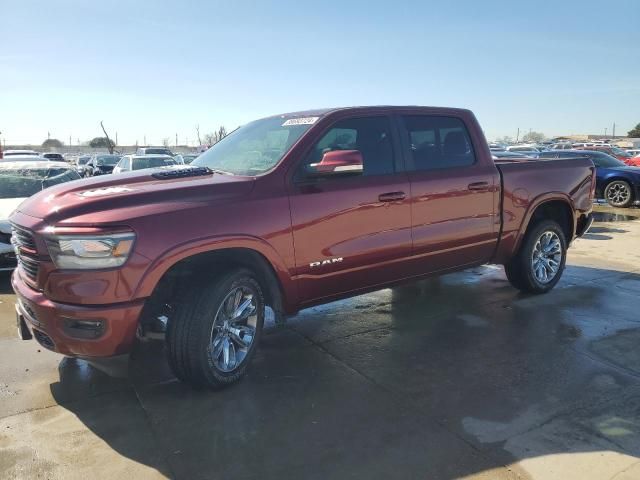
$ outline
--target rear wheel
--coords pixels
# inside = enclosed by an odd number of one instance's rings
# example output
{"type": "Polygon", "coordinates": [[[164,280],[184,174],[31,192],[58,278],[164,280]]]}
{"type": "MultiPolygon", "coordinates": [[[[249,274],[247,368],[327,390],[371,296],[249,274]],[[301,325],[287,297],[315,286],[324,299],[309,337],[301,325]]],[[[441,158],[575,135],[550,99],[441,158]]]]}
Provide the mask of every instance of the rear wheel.
{"type": "Polygon", "coordinates": [[[265,302],[261,287],[252,272],[246,269],[236,269],[224,275],[187,296],[170,322],[167,333],[167,347],[170,366],[178,378],[195,386],[207,386],[213,388],[220,388],[234,383],[243,377],[254,354],[261,335],[264,320],[265,302]]]}
{"type": "Polygon", "coordinates": [[[508,279],[512,285],[522,291],[530,293],[545,293],[552,289],[559,281],[565,266],[567,246],[564,232],[558,223],[552,220],[543,220],[530,228],[525,237],[518,253],[504,268],[508,279]]]}
{"type": "Polygon", "coordinates": [[[621,180],[615,180],[608,184],[605,190],[605,199],[613,207],[624,208],[629,207],[633,200],[633,195],[631,186],[628,182],[621,180]]]}

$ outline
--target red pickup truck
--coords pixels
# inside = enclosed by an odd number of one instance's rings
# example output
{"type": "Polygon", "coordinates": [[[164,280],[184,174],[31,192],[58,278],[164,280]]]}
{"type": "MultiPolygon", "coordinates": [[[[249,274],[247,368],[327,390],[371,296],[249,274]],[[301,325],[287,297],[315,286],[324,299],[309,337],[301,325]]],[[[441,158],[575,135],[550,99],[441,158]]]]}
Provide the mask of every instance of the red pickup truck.
{"type": "Polygon", "coordinates": [[[553,288],[561,277],[569,243],[589,229],[595,182],[594,165],[586,158],[551,161],[504,159],[494,162],[479,124],[470,110],[421,107],[357,107],[292,113],[258,120],[241,127],[200,156],[189,166],[169,167],[76,181],[52,187],[22,203],[10,218],[19,265],[12,278],[20,334],[66,356],[105,357],[129,353],[137,337],[164,328],[169,361],[177,377],[193,384],[220,388],[243,376],[260,339],[267,305],[279,321],[307,307],[425,277],[490,263],[503,264],[509,281],[522,292],[543,293],[553,288]]]}

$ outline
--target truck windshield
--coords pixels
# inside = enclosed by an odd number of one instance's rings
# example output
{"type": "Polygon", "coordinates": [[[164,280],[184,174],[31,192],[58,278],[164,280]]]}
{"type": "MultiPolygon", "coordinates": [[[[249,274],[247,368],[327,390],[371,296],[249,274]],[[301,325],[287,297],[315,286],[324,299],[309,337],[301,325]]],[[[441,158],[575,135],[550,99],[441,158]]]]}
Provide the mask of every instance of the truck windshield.
{"type": "Polygon", "coordinates": [[[281,117],[273,117],[252,122],[238,129],[214,145],[192,162],[192,165],[204,166],[232,174],[253,176],[266,172],[275,166],[293,145],[310,127],[317,119],[317,117],[310,117],[295,119],[288,119],[281,117]]]}

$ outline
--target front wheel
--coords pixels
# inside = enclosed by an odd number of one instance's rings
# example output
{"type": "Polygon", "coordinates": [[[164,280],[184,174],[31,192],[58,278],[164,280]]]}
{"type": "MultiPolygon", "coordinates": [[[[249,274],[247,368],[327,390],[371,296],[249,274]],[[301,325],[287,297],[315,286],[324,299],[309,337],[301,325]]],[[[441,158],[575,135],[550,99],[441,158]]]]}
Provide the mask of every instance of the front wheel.
{"type": "Polygon", "coordinates": [[[213,388],[220,388],[236,382],[243,377],[254,354],[260,338],[264,321],[265,301],[261,286],[251,271],[244,269],[236,269],[203,286],[197,285],[197,289],[186,296],[168,326],[167,337],[167,348],[170,366],[178,378],[195,386],[205,386],[213,388]]]}
{"type": "Polygon", "coordinates": [[[605,190],[605,199],[611,206],[621,208],[629,207],[633,200],[633,195],[631,186],[628,182],[621,180],[615,180],[608,184],[605,190]]]}
{"type": "Polygon", "coordinates": [[[565,235],[558,223],[552,220],[543,220],[534,226],[528,231],[518,252],[515,256],[505,267],[506,276],[513,286],[524,292],[531,293],[545,293],[552,289],[559,281],[565,266],[567,246],[565,235]]]}

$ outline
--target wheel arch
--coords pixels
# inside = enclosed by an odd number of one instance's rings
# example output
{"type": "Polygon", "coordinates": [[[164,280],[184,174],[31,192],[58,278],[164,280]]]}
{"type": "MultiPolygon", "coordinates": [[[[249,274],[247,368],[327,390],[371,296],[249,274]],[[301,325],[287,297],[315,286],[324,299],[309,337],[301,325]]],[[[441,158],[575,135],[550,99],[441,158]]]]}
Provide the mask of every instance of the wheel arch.
{"type": "Polygon", "coordinates": [[[193,282],[200,282],[236,267],[248,268],[254,272],[264,287],[267,304],[273,308],[277,320],[281,320],[282,316],[295,310],[297,295],[294,282],[290,277],[282,259],[275,252],[270,245],[257,239],[236,239],[232,241],[228,239],[208,244],[182,246],[165,253],[160,259],[153,263],[142,279],[136,292],[136,298],[147,298],[148,310],[154,310],[154,306],[166,298],[180,295],[180,289],[186,288],[193,282]]]}
{"type": "Polygon", "coordinates": [[[541,219],[550,219],[554,220],[561,226],[566,238],[567,244],[570,244],[575,235],[576,227],[575,207],[570,197],[562,193],[553,193],[539,197],[531,205],[520,228],[514,252],[518,251],[528,230],[541,219]]]}

